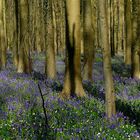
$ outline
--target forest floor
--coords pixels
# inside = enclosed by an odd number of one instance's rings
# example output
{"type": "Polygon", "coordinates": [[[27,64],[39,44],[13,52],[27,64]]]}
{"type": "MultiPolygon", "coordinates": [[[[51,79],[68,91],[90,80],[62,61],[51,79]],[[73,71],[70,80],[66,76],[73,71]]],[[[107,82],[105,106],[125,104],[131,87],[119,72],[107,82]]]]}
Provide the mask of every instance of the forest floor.
{"type": "Polygon", "coordinates": [[[58,98],[58,96],[62,89],[63,85],[64,74],[65,64],[62,57],[57,57],[57,78],[54,80],[47,79],[44,74],[45,58],[44,54],[34,54],[33,57],[34,61],[33,66],[33,70],[32,74],[18,74],[15,69],[12,63],[11,53],[7,54],[8,59],[7,68],[0,72],[0,138],[5,140],[18,139],[47,139],[54,140],[52,139],[60,140],[58,139],[67,140],[90,140],[94,139],[103,140],[129,140],[140,140],[140,117],[140,80],[130,78],[131,72],[131,66],[125,66],[123,62],[123,58],[119,56],[112,58],[112,63],[113,75],[115,90],[116,97],[117,115],[112,117],[112,121],[108,122],[105,115],[104,87],[103,74],[103,69],[102,56],[99,52],[96,56],[95,62],[93,68],[93,83],[87,81],[83,81],[84,88],[86,92],[89,96],[84,99],[74,98],[70,100],[65,101],[58,98]],[[40,93],[38,87],[38,83],[40,86],[43,94],[45,94],[44,97],[45,103],[44,103],[49,125],[49,130],[47,131],[45,123],[45,119],[42,105],[42,101],[40,93]]]}

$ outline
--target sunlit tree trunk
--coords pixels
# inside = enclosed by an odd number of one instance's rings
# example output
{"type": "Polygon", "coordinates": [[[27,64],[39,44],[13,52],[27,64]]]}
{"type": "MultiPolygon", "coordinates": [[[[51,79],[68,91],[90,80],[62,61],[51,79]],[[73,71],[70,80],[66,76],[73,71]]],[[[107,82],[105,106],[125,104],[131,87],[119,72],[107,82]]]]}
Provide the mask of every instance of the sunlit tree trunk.
{"type": "Polygon", "coordinates": [[[140,29],[139,31],[140,23],[140,2],[136,0],[133,0],[132,3],[132,13],[133,11],[132,26],[133,31],[132,38],[132,76],[133,78],[137,78],[140,79],[140,53],[139,55],[140,49],[140,29]]]}
{"type": "Polygon", "coordinates": [[[7,48],[6,43],[6,27],[5,12],[5,0],[1,0],[0,3],[0,47],[1,59],[0,57],[1,61],[0,59],[1,65],[1,67],[4,68],[6,67],[6,46],[7,48]]]}
{"type": "MultiPolygon", "coordinates": [[[[94,35],[95,36],[94,32],[95,28],[93,30],[92,21],[92,13],[91,0],[84,0],[83,3],[84,7],[83,8],[83,31],[84,47],[84,73],[83,78],[84,80],[88,80],[92,81],[92,74],[93,66],[94,50],[94,43],[95,39],[94,35]]],[[[93,22],[95,22],[94,20],[93,22]]]]}
{"type": "Polygon", "coordinates": [[[100,34],[101,38],[101,43],[103,54],[103,68],[104,72],[105,88],[106,105],[106,114],[108,118],[112,117],[113,114],[114,116],[116,112],[115,107],[115,101],[114,88],[112,75],[111,62],[111,52],[109,44],[108,29],[108,24],[107,13],[106,4],[107,0],[98,0],[99,14],[99,19],[101,35],[100,34]]]}
{"type": "Polygon", "coordinates": [[[46,38],[47,36],[46,41],[46,59],[45,72],[48,78],[54,79],[56,76],[56,68],[55,55],[54,40],[54,35],[53,20],[52,5],[52,0],[48,0],[47,9],[47,16],[46,21],[47,23],[45,27],[46,27],[46,38]]]}
{"type": "Polygon", "coordinates": [[[81,71],[80,57],[81,49],[81,43],[80,26],[80,0],[67,0],[66,3],[66,23],[67,47],[66,66],[65,75],[64,86],[61,95],[64,98],[69,98],[74,94],[79,97],[87,96],[86,95],[82,86],[81,71]]]}

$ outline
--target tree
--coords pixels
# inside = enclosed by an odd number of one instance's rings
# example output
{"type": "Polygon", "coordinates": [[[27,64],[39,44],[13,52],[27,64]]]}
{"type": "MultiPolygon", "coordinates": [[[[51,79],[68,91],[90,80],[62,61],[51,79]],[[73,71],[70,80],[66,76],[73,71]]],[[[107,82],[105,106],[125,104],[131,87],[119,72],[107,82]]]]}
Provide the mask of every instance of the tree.
{"type": "Polygon", "coordinates": [[[35,32],[36,36],[35,35],[36,39],[35,37],[35,43],[37,51],[37,52],[41,52],[43,49],[45,45],[44,46],[45,41],[44,30],[44,22],[43,17],[44,19],[43,14],[43,2],[44,4],[43,0],[39,0],[35,1],[35,7],[36,5],[35,9],[34,13],[35,11],[34,15],[35,13],[35,30],[36,28],[35,32]]]}
{"type": "Polygon", "coordinates": [[[12,48],[13,46],[12,50],[13,48],[13,62],[17,69],[18,65],[18,59],[19,61],[18,57],[19,59],[18,54],[18,40],[19,42],[18,37],[18,32],[19,28],[18,23],[18,4],[17,0],[13,0],[15,1],[12,3],[14,3],[13,10],[14,11],[13,14],[13,33],[14,39],[13,40],[14,42],[12,48]]]}
{"type": "MultiPolygon", "coordinates": [[[[95,29],[93,25],[92,24],[92,9],[91,0],[83,0],[83,6],[84,4],[83,11],[83,31],[84,47],[84,76],[84,80],[88,80],[92,81],[93,66],[94,52],[95,36],[94,38],[95,34],[94,33],[95,29]]],[[[93,22],[95,22],[94,20],[93,22]]]]}
{"type": "Polygon", "coordinates": [[[53,19],[54,27],[55,31],[54,29],[55,41],[54,39],[55,43],[55,50],[56,54],[62,55],[63,53],[64,44],[63,43],[63,34],[65,33],[61,32],[64,30],[61,28],[65,28],[63,27],[63,23],[65,19],[63,16],[63,0],[52,0],[53,2],[52,1],[53,5],[53,19]]]}
{"type": "Polygon", "coordinates": [[[46,22],[46,27],[45,25],[46,29],[46,61],[45,68],[45,72],[48,78],[54,79],[56,76],[56,64],[55,55],[54,40],[54,35],[53,20],[52,5],[52,0],[48,0],[47,3],[47,16],[45,20],[46,22]]]}
{"type": "Polygon", "coordinates": [[[0,53],[1,53],[0,57],[1,61],[0,59],[1,67],[4,68],[6,67],[6,46],[7,48],[6,43],[6,28],[5,13],[5,0],[1,0],[0,3],[0,53]]]}
{"type": "Polygon", "coordinates": [[[109,0],[109,18],[110,16],[109,20],[109,24],[110,26],[109,35],[110,33],[109,37],[111,49],[111,56],[113,57],[115,54],[115,43],[114,45],[115,41],[114,39],[115,29],[114,28],[115,24],[114,26],[115,22],[115,14],[114,16],[115,12],[114,0],[109,0]]]}
{"type": "Polygon", "coordinates": [[[140,25],[140,2],[136,0],[133,0],[132,3],[132,14],[133,12],[132,21],[132,30],[133,28],[132,33],[132,76],[133,78],[137,78],[140,79],[140,53],[139,55],[140,49],[140,38],[139,40],[140,33],[139,29],[140,25]]]}
{"type": "Polygon", "coordinates": [[[18,33],[20,39],[20,43],[18,47],[19,53],[18,70],[19,73],[25,72],[26,73],[30,73],[31,71],[31,64],[30,53],[29,36],[29,9],[28,0],[20,0],[19,2],[18,0],[19,16],[19,20],[16,20],[20,22],[19,23],[20,28],[19,26],[20,31],[18,33]]]}
{"type": "Polygon", "coordinates": [[[87,96],[86,95],[82,86],[81,69],[80,60],[81,44],[80,25],[80,0],[67,0],[66,3],[66,40],[67,38],[66,43],[67,47],[66,48],[67,53],[66,56],[66,66],[65,75],[64,86],[61,95],[61,97],[65,98],[69,98],[74,94],[79,97],[87,96]]]}
{"type": "Polygon", "coordinates": [[[122,52],[122,50],[124,46],[124,0],[117,0],[117,12],[118,16],[117,14],[118,18],[117,21],[118,19],[118,24],[117,22],[118,26],[118,30],[117,28],[118,32],[117,30],[118,35],[117,36],[117,42],[116,51],[117,53],[122,52]]]}
{"type": "Polygon", "coordinates": [[[125,63],[127,64],[131,64],[131,53],[132,39],[132,26],[131,21],[132,23],[131,16],[131,10],[132,12],[131,7],[131,2],[132,1],[128,0],[123,1],[126,3],[124,3],[125,5],[125,26],[126,40],[125,54],[124,58],[125,56],[125,63]]]}
{"type": "Polygon", "coordinates": [[[108,29],[108,25],[107,12],[106,8],[107,0],[98,0],[99,17],[100,31],[101,31],[100,36],[101,37],[100,39],[102,48],[103,56],[103,69],[104,73],[105,87],[105,92],[106,108],[106,114],[108,118],[112,117],[113,114],[114,116],[116,111],[115,108],[115,99],[113,83],[112,73],[111,66],[111,52],[109,44],[108,29]]]}

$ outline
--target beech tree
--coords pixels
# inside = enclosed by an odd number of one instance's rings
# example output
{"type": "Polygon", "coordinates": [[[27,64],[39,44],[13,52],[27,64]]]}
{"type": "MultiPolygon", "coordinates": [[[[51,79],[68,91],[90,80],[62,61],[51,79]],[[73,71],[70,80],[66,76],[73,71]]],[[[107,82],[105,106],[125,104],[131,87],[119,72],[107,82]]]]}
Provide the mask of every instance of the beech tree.
{"type": "Polygon", "coordinates": [[[56,70],[55,55],[54,40],[54,35],[53,20],[52,5],[52,0],[48,0],[47,3],[47,12],[46,14],[47,16],[45,20],[46,24],[45,29],[46,27],[45,31],[46,29],[46,59],[45,70],[45,74],[46,74],[48,78],[54,79],[56,76],[56,70]]]}
{"type": "Polygon", "coordinates": [[[54,39],[55,47],[55,51],[57,55],[61,55],[63,54],[64,46],[64,42],[63,44],[64,38],[64,29],[63,31],[64,26],[63,28],[64,24],[63,25],[65,18],[63,15],[64,10],[63,9],[63,0],[52,0],[53,6],[53,17],[54,33],[54,39]]]}
{"type": "Polygon", "coordinates": [[[132,3],[132,11],[133,13],[132,20],[133,18],[132,23],[132,30],[133,28],[132,32],[133,30],[132,37],[132,76],[133,78],[137,78],[140,79],[140,38],[139,40],[140,34],[140,29],[139,31],[140,23],[140,2],[136,0],[133,0],[132,3]]]}
{"type": "Polygon", "coordinates": [[[19,41],[18,36],[18,32],[19,28],[18,23],[18,4],[17,0],[14,0],[13,3],[14,4],[13,9],[13,35],[14,37],[12,49],[13,51],[13,62],[16,68],[18,67],[18,57],[19,59],[18,52],[18,45],[19,41]]]}
{"type": "Polygon", "coordinates": [[[5,11],[5,0],[1,0],[0,3],[0,64],[2,68],[5,68],[6,66],[6,47],[7,49],[6,40],[6,26],[5,11]]]}
{"type": "Polygon", "coordinates": [[[109,119],[110,117],[111,119],[112,115],[115,115],[116,111],[115,106],[115,101],[114,88],[112,75],[111,62],[111,52],[109,44],[108,30],[108,26],[107,11],[106,7],[107,1],[108,0],[98,0],[99,17],[100,33],[100,37],[101,37],[100,39],[102,48],[103,56],[103,69],[104,73],[105,87],[105,93],[106,109],[106,114],[109,119]]]}
{"type": "Polygon", "coordinates": [[[125,54],[124,58],[125,56],[125,63],[127,64],[131,64],[131,53],[132,39],[132,23],[131,25],[132,19],[131,20],[132,15],[131,10],[132,12],[131,7],[131,2],[132,1],[128,0],[123,1],[126,3],[124,3],[125,9],[125,25],[126,39],[126,46],[124,51],[125,51],[124,55],[125,54]]]}
{"type": "Polygon", "coordinates": [[[19,23],[19,29],[21,30],[18,30],[18,35],[20,39],[19,45],[18,48],[19,58],[18,63],[18,67],[17,71],[20,73],[24,72],[29,73],[31,72],[31,64],[30,53],[29,36],[29,9],[28,0],[20,0],[17,5],[20,7],[18,7],[19,11],[19,19],[17,20],[19,23]]]}
{"type": "Polygon", "coordinates": [[[83,97],[86,96],[82,85],[81,70],[80,58],[81,48],[81,42],[80,23],[80,0],[67,0],[66,3],[66,41],[66,54],[66,62],[65,77],[63,89],[61,95],[62,98],[69,98],[74,94],[79,97],[83,97]]]}
{"type": "Polygon", "coordinates": [[[37,52],[40,52],[44,49],[45,45],[45,32],[44,28],[45,29],[44,25],[44,21],[43,10],[44,0],[38,0],[36,1],[35,2],[35,10],[34,8],[35,12],[34,10],[35,18],[34,16],[35,20],[35,44],[37,52]]]}
{"type": "Polygon", "coordinates": [[[93,36],[95,36],[94,31],[95,29],[93,25],[92,27],[92,23],[94,23],[95,21],[92,22],[92,9],[91,0],[83,0],[83,31],[84,47],[84,73],[83,78],[84,80],[88,80],[92,81],[93,66],[94,52],[95,37],[93,36]]]}

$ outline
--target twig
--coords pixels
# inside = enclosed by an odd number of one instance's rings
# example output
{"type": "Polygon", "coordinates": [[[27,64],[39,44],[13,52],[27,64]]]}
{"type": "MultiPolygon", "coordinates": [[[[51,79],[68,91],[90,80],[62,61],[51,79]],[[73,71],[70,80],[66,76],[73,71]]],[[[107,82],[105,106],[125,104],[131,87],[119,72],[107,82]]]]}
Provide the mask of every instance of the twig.
{"type": "Polygon", "coordinates": [[[44,100],[41,88],[38,82],[38,86],[41,97],[42,101],[42,105],[45,117],[45,121],[46,125],[45,124],[47,130],[49,127],[47,115],[45,107],[45,103],[44,100]]]}

